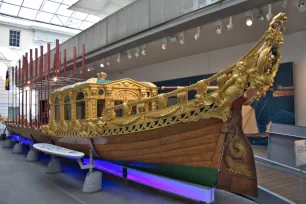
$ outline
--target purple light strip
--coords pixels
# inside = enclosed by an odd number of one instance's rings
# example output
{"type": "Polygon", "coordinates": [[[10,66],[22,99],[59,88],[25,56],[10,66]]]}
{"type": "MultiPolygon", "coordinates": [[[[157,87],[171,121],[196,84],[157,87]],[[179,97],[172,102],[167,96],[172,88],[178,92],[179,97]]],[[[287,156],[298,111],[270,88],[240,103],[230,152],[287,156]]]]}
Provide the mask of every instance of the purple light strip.
{"type": "Polygon", "coordinates": [[[35,145],[35,143],[29,140],[27,140],[19,136],[11,134],[9,134],[7,135],[12,137],[12,140],[14,140],[30,146],[33,146],[34,143],[35,145]]]}
{"type": "MultiPolygon", "coordinates": [[[[123,171],[123,167],[107,162],[99,160],[94,160],[95,164],[95,168],[100,170],[114,175],[119,177],[123,177],[122,173],[123,171]]],[[[84,158],[83,161],[84,165],[89,164],[89,160],[88,158],[84,158]]]]}
{"type": "Polygon", "coordinates": [[[164,191],[184,197],[198,201],[207,202],[205,203],[210,203],[214,201],[214,188],[209,188],[200,186],[192,185],[171,179],[147,173],[132,169],[128,169],[127,175],[129,180],[159,189],[164,191]]]}

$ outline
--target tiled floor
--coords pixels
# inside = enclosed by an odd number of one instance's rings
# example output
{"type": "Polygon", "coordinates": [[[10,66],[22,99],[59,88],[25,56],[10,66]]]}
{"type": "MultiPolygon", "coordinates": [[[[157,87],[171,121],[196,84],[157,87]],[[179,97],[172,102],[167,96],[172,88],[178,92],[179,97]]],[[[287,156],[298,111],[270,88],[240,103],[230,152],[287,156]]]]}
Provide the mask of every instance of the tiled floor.
{"type": "MultiPolygon", "coordinates": [[[[0,204],[81,204],[102,204],[114,204],[137,203],[145,204],[188,203],[195,203],[195,202],[187,200],[158,191],[154,189],[120,179],[103,173],[103,191],[92,194],[83,194],[81,190],[86,172],[80,170],[76,167],[71,165],[65,164],[63,173],[52,175],[45,173],[47,168],[47,161],[45,156],[40,162],[25,162],[25,155],[16,155],[12,154],[12,149],[2,149],[2,140],[0,143],[0,204]]],[[[254,202],[230,193],[222,191],[217,191],[215,204],[250,204],[254,202]]]]}

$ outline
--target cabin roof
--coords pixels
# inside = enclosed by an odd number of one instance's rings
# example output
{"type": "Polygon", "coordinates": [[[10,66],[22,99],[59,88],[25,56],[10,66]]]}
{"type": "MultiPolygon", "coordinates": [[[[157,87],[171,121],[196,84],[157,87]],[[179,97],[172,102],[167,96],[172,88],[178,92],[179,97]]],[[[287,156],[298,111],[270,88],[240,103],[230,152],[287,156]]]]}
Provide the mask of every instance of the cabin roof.
{"type": "Polygon", "coordinates": [[[67,91],[81,86],[85,84],[100,84],[102,88],[103,87],[107,85],[114,84],[121,82],[129,82],[139,86],[143,86],[149,88],[158,88],[153,83],[149,82],[139,82],[129,78],[127,78],[116,80],[110,80],[95,78],[91,78],[83,82],[78,82],[74,84],[65,86],[60,88],[56,89],[52,92],[53,94],[58,92],[67,91]]]}

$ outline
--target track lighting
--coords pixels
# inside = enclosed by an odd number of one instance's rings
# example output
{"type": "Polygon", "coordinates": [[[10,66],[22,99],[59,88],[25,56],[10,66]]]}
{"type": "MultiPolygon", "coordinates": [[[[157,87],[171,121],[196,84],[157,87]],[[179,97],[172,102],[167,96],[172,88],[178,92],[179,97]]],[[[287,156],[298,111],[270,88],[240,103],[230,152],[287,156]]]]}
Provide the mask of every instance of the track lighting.
{"type": "Polygon", "coordinates": [[[197,27],[197,32],[194,37],[195,40],[198,40],[200,37],[200,26],[197,27]]]}
{"type": "Polygon", "coordinates": [[[298,8],[300,12],[302,12],[306,11],[306,6],[304,0],[297,0],[297,8],[298,8]]]}
{"type": "Polygon", "coordinates": [[[135,57],[139,57],[139,47],[136,47],[135,50],[135,57]]]}
{"type": "Polygon", "coordinates": [[[179,35],[179,40],[180,44],[182,44],[183,45],[185,41],[184,42],[185,39],[184,32],[181,32],[179,35]]]}
{"type": "Polygon", "coordinates": [[[141,52],[144,57],[146,54],[146,45],[142,45],[141,51],[142,50],[141,52]]]}
{"type": "Polygon", "coordinates": [[[59,79],[56,77],[54,77],[53,80],[55,82],[59,79]]]}
{"type": "Polygon", "coordinates": [[[232,16],[230,16],[229,19],[229,24],[227,26],[228,31],[229,30],[233,29],[234,26],[232,20],[232,16]]]}
{"type": "Polygon", "coordinates": [[[268,14],[266,15],[266,19],[269,21],[271,21],[273,17],[272,10],[272,5],[270,4],[268,4],[268,14]]]}
{"type": "Polygon", "coordinates": [[[162,49],[165,50],[166,50],[167,46],[167,40],[168,39],[164,38],[162,40],[162,49]]]}
{"type": "Polygon", "coordinates": [[[215,23],[216,25],[216,32],[218,35],[222,33],[222,22],[223,21],[219,20],[215,23]]]}
{"type": "Polygon", "coordinates": [[[121,59],[121,55],[122,54],[118,53],[117,58],[117,63],[120,63],[121,59]]]}
{"type": "Polygon", "coordinates": [[[29,91],[30,89],[29,85],[28,87],[27,85],[25,88],[26,91],[29,91]]]}
{"type": "Polygon", "coordinates": [[[247,11],[246,14],[246,24],[247,26],[251,26],[253,23],[253,11],[247,11]]]}
{"type": "Polygon", "coordinates": [[[30,84],[30,81],[27,81],[27,84],[30,84]]]}
{"type": "Polygon", "coordinates": [[[131,59],[132,58],[131,51],[132,50],[128,50],[127,56],[128,54],[128,59],[131,59]]]}

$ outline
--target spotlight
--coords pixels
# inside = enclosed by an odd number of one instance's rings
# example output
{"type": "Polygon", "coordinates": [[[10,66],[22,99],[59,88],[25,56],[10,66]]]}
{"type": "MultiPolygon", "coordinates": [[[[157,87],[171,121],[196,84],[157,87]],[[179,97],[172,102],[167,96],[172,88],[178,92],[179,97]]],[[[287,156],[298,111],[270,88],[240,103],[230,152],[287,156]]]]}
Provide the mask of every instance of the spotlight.
{"type": "Polygon", "coordinates": [[[142,45],[142,49],[141,47],[142,51],[141,52],[144,57],[146,54],[146,45],[142,45]]]}
{"type": "Polygon", "coordinates": [[[135,50],[135,57],[139,57],[139,47],[136,47],[135,50]]]}
{"type": "Polygon", "coordinates": [[[89,72],[92,70],[89,68],[86,70],[89,72]]]}
{"type": "Polygon", "coordinates": [[[106,63],[107,66],[110,66],[111,62],[110,64],[111,59],[109,58],[107,58],[106,63]]]}
{"type": "Polygon", "coordinates": [[[117,58],[117,62],[120,63],[121,59],[121,55],[122,54],[118,53],[117,58]]]}
{"type": "Polygon", "coordinates": [[[104,60],[101,60],[100,66],[102,69],[105,65],[104,64],[104,60]]]}
{"type": "Polygon", "coordinates": [[[283,0],[282,6],[283,8],[287,8],[288,2],[287,0],[283,0]]]}
{"type": "Polygon", "coordinates": [[[180,44],[184,45],[182,44],[184,44],[184,40],[185,36],[184,38],[184,32],[181,32],[179,35],[179,40],[180,44]]]}
{"type": "Polygon", "coordinates": [[[272,5],[270,4],[268,4],[268,14],[266,15],[266,19],[269,21],[271,21],[273,17],[272,10],[272,5]]]}
{"type": "Polygon", "coordinates": [[[53,80],[55,82],[59,79],[56,77],[54,77],[53,80]]]}
{"type": "Polygon", "coordinates": [[[131,51],[132,50],[128,50],[128,54],[127,52],[128,56],[128,59],[131,59],[132,58],[131,51]]]}
{"type": "Polygon", "coordinates": [[[247,11],[246,14],[246,24],[247,26],[251,26],[253,23],[253,11],[247,11]]]}
{"type": "Polygon", "coordinates": [[[302,12],[306,11],[306,6],[304,1],[302,0],[297,0],[297,8],[298,8],[300,12],[302,12]]]}
{"type": "Polygon", "coordinates": [[[168,39],[164,38],[162,40],[162,49],[165,50],[166,50],[167,46],[167,40],[168,39]]]}
{"type": "Polygon", "coordinates": [[[233,29],[234,25],[232,21],[232,16],[230,16],[229,19],[229,24],[227,26],[228,30],[229,30],[233,29]]]}
{"type": "Polygon", "coordinates": [[[25,88],[26,91],[29,91],[30,89],[29,85],[28,87],[27,85],[25,88]]]}
{"type": "Polygon", "coordinates": [[[27,84],[30,84],[30,81],[27,81],[27,84]]]}
{"type": "Polygon", "coordinates": [[[198,40],[200,37],[200,26],[197,27],[197,32],[194,37],[195,40],[198,40]]]}
{"type": "Polygon", "coordinates": [[[219,20],[215,23],[216,25],[216,32],[218,35],[222,33],[222,22],[223,21],[219,20]]]}

